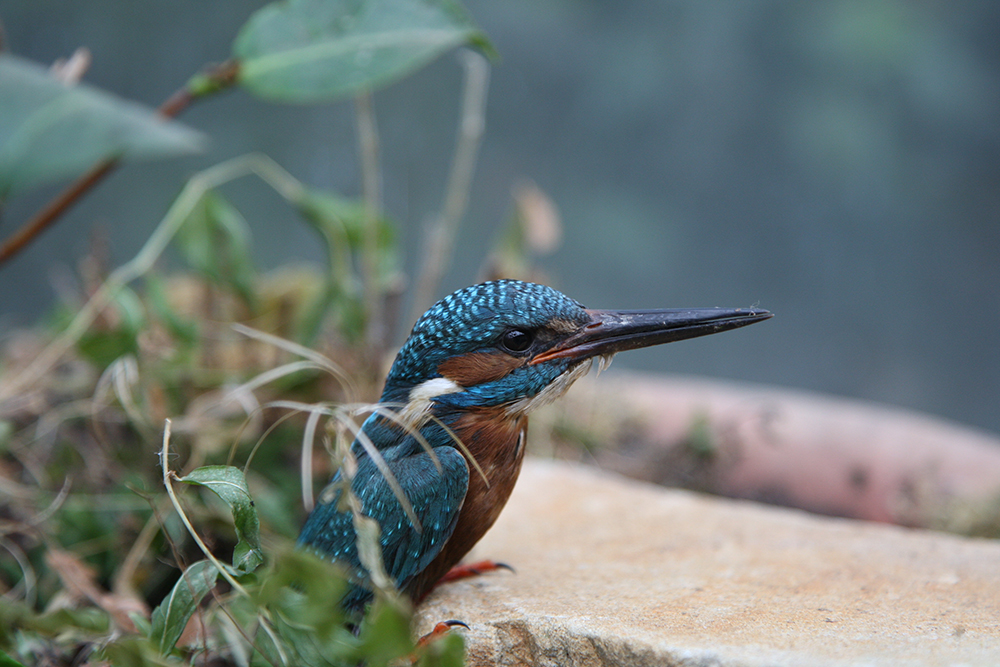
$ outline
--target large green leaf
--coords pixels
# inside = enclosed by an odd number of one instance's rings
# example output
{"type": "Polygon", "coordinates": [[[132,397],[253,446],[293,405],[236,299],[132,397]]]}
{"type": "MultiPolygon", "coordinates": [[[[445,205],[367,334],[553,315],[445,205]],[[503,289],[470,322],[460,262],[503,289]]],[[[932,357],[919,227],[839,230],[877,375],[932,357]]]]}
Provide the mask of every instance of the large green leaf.
{"type": "Polygon", "coordinates": [[[152,613],[151,622],[151,638],[156,644],[161,654],[168,654],[174,647],[184,630],[190,618],[198,607],[201,601],[216,584],[218,569],[210,560],[203,560],[193,564],[184,571],[174,586],[171,592],[152,613]]]}
{"type": "Polygon", "coordinates": [[[289,0],[270,4],[255,13],[240,32],[234,45],[234,54],[240,62],[239,82],[247,89],[260,97],[289,102],[313,102],[353,95],[359,91],[384,86],[427,63],[444,52],[461,44],[470,43],[489,49],[488,42],[459,5],[451,0],[289,0]]]}
{"type": "Polygon", "coordinates": [[[165,119],[153,110],[119,98],[84,84],[66,85],[55,79],[41,66],[11,55],[0,55],[0,201],[12,193],[45,182],[79,174],[96,163],[110,158],[149,159],[196,152],[203,142],[202,135],[176,122],[165,119]]]}
{"type": "Polygon", "coordinates": [[[216,465],[200,467],[178,480],[188,484],[201,485],[211,490],[227,503],[231,510],[238,541],[233,554],[233,566],[238,573],[250,573],[264,561],[259,536],[259,520],[242,471],[237,467],[216,465]]]}

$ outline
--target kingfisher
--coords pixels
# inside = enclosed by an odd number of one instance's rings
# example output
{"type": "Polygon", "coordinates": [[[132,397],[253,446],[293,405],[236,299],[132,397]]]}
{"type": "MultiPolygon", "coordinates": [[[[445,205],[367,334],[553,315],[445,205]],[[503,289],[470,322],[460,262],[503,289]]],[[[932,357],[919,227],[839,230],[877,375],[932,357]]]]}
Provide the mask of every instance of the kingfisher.
{"type": "MultiPolygon", "coordinates": [[[[417,602],[455,567],[496,521],[515,486],[524,458],[528,414],[557,398],[590,369],[593,359],[608,361],[617,352],[682,340],[742,327],[772,317],[768,311],[757,309],[726,309],[594,310],[547,286],[514,280],[496,280],[460,289],[436,303],[418,319],[390,368],[380,400],[385,407],[369,416],[351,447],[357,464],[349,483],[363,513],[379,524],[383,567],[398,589],[417,602]],[[360,439],[374,446],[382,460],[374,460],[360,439]],[[407,509],[396,495],[401,492],[410,503],[407,509]],[[385,471],[396,481],[395,491],[385,471]]],[[[305,522],[298,545],[346,566],[352,584],[342,603],[350,612],[359,613],[373,598],[371,579],[359,559],[352,511],[340,499],[347,484],[338,471],[305,522]]]]}

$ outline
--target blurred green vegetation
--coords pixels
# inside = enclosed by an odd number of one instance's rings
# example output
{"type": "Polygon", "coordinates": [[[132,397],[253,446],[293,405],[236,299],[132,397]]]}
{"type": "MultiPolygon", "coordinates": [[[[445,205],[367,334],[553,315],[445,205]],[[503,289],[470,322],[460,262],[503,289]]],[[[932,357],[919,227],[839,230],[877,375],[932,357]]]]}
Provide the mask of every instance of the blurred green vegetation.
{"type": "MultiPolygon", "coordinates": [[[[0,638],[3,664],[233,665],[461,665],[464,645],[457,633],[421,646],[411,639],[412,606],[389,586],[377,590],[376,601],[363,619],[347,615],[338,604],[348,584],[337,566],[291,548],[305,512],[291,491],[302,484],[300,468],[329,479],[333,449],[349,447],[338,424],[363,412],[357,401],[377,399],[388,341],[374,334],[399,282],[397,235],[376,194],[358,200],[305,186],[263,155],[251,155],[214,166],[191,178],[136,258],[111,272],[98,252],[81,261],[82,293],[60,305],[43,326],[19,333],[0,359],[0,488],[8,499],[0,508],[0,638]],[[276,191],[326,248],[327,266],[261,274],[252,258],[252,233],[239,208],[218,187],[252,174],[276,191]],[[185,269],[165,272],[158,261],[170,243],[185,269]],[[328,449],[312,454],[316,433],[328,449]]],[[[459,45],[492,48],[459,5],[449,0],[390,0],[386,1],[292,0],[267,6],[252,15],[236,39],[229,67],[208,66],[177,95],[197,102],[234,85],[279,102],[327,102],[355,95],[357,112],[375,133],[375,118],[364,98],[459,45]]],[[[143,154],[113,127],[161,123],[152,112],[93,90],[55,82],[44,70],[31,68],[27,77],[7,76],[23,66],[6,55],[0,58],[0,153],[0,194],[84,170],[92,160],[115,164],[124,156],[166,157],[175,151],[168,142],[191,141],[191,131],[165,124],[163,144],[143,154]],[[79,133],[89,141],[53,141],[45,123],[58,132],[79,133]],[[44,90],[46,95],[19,95],[25,90],[44,90]],[[12,115],[9,100],[22,101],[12,115]]]]}

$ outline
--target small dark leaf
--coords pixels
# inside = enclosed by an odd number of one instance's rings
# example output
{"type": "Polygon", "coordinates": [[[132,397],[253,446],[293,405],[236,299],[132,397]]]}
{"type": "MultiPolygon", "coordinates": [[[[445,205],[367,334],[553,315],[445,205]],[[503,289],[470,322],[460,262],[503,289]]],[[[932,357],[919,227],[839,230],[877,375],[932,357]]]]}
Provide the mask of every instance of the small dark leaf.
{"type": "Polygon", "coordinates": [[[262,97],[287,102],[314,102],[350,96],[362,90],[381,87],[424,65],[447,50],[466,43],[474,43],[488,50],[488,42],[459,5],[451,0],[290,0],[269,4],[254,14],[240,32],[233,47],[235,56],[240,62],[239,81],[247,90],[262,97]]]}
{"type": "Polygon", "coordinates": [[[223,500],[230,508],[238,541],[233,553],[233,566],[236,571],[242,573],[252,572],[264,561],[259,538],[259,520],[242,471],[232,466],[206,466],[196,469],[178,481],[203,486],[211,490],[223,500]]]}
{"type": "Polygon", "coordinates": [[[102,369],[108,367],[112,362],[126,354],[136,354],[139,348],[138,337],[145,326],[146,318],[144,307],[136,293],[127,287],[121,287],[110,306],[114,309],[105,317],[111,321],[106,328],[92,328],[80,336],[76,346],[81,355],[102,369]]]}
{"type": "Polygon", "coordinates": [[[153,110],[119,98],[84,84],[66,85],[55,79],[42,66],[11,55],[0,54],[0,202],[14,192],[42,183],[79,174],[95,164],[110,158],[151,159],[197,152],[203,143],[202,135],[176,122],[165,119],[153,110]]]}
{"type": "Polygon", "coordinates": [[[151,273],[145,277],[146,294],[151,313],[160,319],[173,338],[175,343],[180,343],[183,347],[190,348],[198,341],[199,331],[198,323],[177,312],[170,302],[164,282],[158,275],[151,273]]]}
{"type": "MultiPolygon", "coordinates": [[[[364,238],[367,216],[364,203],[359,200],[348,199],[329,192],[309,189],[298,204],[300,213],[314,226],[332,240],[345,240],[352,251],[360,251],[364,238]]],[[[380,217],[377,222],[377,243],[380,251],[390,251],[394,248],[396,232],[394,223],[386,217],[380,217]]]]}
{"type": "Polygon", "coordinates": [[[161,654],[165,655],[172,651],[191,617],[204,597],[215,585],[219,570],[211,561],[203,560],[193,564],[186,569],[176,583],[171,592],[152,613],[150,638],[155,642],[161,654]]]}

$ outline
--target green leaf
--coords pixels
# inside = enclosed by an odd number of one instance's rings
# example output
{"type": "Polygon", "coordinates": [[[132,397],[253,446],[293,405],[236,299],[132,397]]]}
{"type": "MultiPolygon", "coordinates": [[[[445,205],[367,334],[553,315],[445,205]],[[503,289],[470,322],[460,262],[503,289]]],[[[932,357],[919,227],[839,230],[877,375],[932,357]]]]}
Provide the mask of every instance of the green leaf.
{"type": "Polygon", "coordinates": [[[86,664],[105,664],[117,667],[176,667],[179,663],[174,660],[163,657],[162,652],[158,654],[155,646],[148,640],[141,637],[125,635],[117,638],[96,650],[91,660],[86,664]]]}
{"type": "MultiPolygon", "coordinates": [[[[365,311],[357,281],[351,272],[352,258],[362,252],[368,216],[364,203],[359,200],[345,198],[330,192],[307,188],[296,202],[297,211],[318,231],[325,242],[330,265],[329,279],[323,294],[305,311],[297,329],[305,341],[317,334],[326,315],[332,311],[338,318],[339,331],[350,341],[357,341],[364,331],[365,311]]],[[[399,274],[400,262],[398,256],[396,225],[389,218],[382,216],[376,221],[377,261],[377,277],[382,284],[388,286],[399,274]]]]}
{"type": "Polygon", "coordinates": [[[366,664],[385,664],[408,655],[414,651],[415,646],[410,634],[410,624],[412,613],[401,605],[384,600],[379,600],[370,611],[362,627],[361,642],[359,648],[359,655],[364,657],[366,664]]]}
{"type": "Polygon", "coordinates": [[[169,300],[166,287],[162,278],[155,274],[151,273],[145,276],[146,293],[151,312],[162,321],[165,327],[178,343],[186,348],[190,348],[197,342],[199,334],[198,323],[183,316],[175,311],[169,300]]]}
{"type": "Polygon", "coordinates": [[[24,667],[22,664],[11,658],[4,652],[0,650],[0,667],[24,667]]]}
{"type": "MultiPolygon", "coordinates": [[[[348,628],[340,602],[347,589],[347,582],[340,567],[309,552],[298,550],[290,550],[278,554],[274,560],[273,568],[266,576],[262,576],[260,586],[250,589],[256,603],[267,608],[275,622],[275,627],[291,664],[309,665],[356,664],[357,639],[348,628]]],[[[260,648],[270,655],[276,654],[268,638],[261,637],[260,648]]]]}
{"type": "Polygon", "coordinates": [[[313,553],[297,549],[289,549],[276,555],[272,569],[254,592],[255,601],[263,606],[280,608],[285,602],[287,592],[291,590],[309,601],[307,606],[300,608],[301,613],[290,615],[296,622],[318,628],[321,633],[331,632],[343,623],[344,615],[338,604],[348,588],[344,572],[340,566],[313,553]]]}
{"type": "Polygon", "coordinates": [[[218,573],[216,566],[208,559],[193,564],[185,570],[174,586],[171,592],[152,613],[150,638],[156,643],[160,653],[165,655],[172,651],[191,617],[204,597],[215,586],[218,573]]]}
{"type": "Polygon", "coordinates": [[[66,85],[55,79],[43,67],[12,55],[0,54],[0,202],[12,193],[46,182],[78,175],[95,164],[111,158],[132,159],[152,159],[197,152],[203,143],[202,135],[174,121],[167,120],[151,109],[116,97],[84,84],[66,85]]]}
{"type": "Polygon", "coordinates": [[[12,600],[6,600],[0,606],[0,637],[8,630],[24,630],[52,636],[64,633],[70,629],[78,629],[88,633],[100,634],[107,632],[111,624],[109,613],[96,608],[74,609],[59,609],[38,614],[24,603],[12,600]]]}
{"type": "MultiPolygon", "coordinates": [[[[367,214],[364,201],[345,198],[333,193],[307,188],[305,194],[298,203],[298,210],[309,222],[328,238],[332,242],[346,242],[352,251],[359,251],[364,241],[365,228],[367,224],[367,214]]],[[[377,244],[380,252],[389,253],[395,248],[396,238],[396,227],[389,218],[382,216],[377,221],[377,244]]]]}
{"type": "Polygon", "coordinates": [[[459,632],[454,631],[428,644],[423,655],[418,663],[419,667],[463,667],[465,663],[464,639],[459,632]]]}
{"type": "Polygon", "coordinates": [[[100,368],[106,368],[117,359],[126,354],[137,354],[139,348],[138,337],[145,325],[146,319],[145,310],[141,300],[134,291],[127,287],[121,287],[110,306],[114,308],[113,326],[105,328],[91,328],[78,339],[77,348],[82,355],[100,368]]]}
{"type": "Polygon", "coordinates": [[[254,281],[256,273],[251,259],[249,226],[238,210],[223,197],[214,191],[208,191],[201,199],[174,238],[175,243],[189,265],[214,282],[232,290],[252,309],[255,303],[254,281]]]}
{"type": "Polygon", "coordinates": [[[196,469],[178,481],[203,486],[211,490],[229,505],[234,521],[234,525],[238,541],[233,553],[233,566],[236,571],[242,573],[252,572],[264,561],[259,536],[259,520],[242,471],[238,468],[230,466],[206,466],[196,469]]]}
{"type": "Polygon", "coordinates": [[[446,51],[463,44],[473,43],[487,50],[492,48],[461,7],[453,0],[289,0],[270,4],[256,12],[241,30],[234,44],[234,54],[240,62],[239,83],[253,94],[278,101],[295,102],[315,102],[351,96],[362,90],[384,86],[419,68],[446,51]]]}

